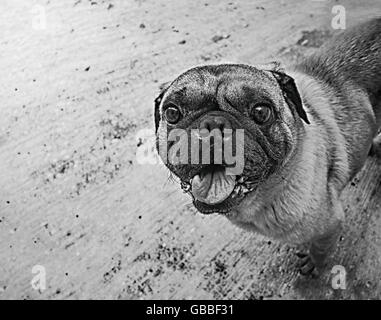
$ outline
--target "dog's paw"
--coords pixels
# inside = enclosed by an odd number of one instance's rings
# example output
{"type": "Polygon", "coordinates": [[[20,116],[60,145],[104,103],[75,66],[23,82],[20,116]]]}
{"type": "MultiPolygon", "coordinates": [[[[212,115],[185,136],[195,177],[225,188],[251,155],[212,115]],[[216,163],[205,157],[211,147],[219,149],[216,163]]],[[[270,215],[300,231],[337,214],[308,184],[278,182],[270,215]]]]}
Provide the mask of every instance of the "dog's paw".
{"type": "Polygon", "coordinates": [[[317,278],[319,275],[319,271],[316,265],[310,255],[310,254],[303,252],[297,252],[296,254],[299,259],[299,271],[301,275],[305,276],[309,276],[313,278],[317,278]]]}

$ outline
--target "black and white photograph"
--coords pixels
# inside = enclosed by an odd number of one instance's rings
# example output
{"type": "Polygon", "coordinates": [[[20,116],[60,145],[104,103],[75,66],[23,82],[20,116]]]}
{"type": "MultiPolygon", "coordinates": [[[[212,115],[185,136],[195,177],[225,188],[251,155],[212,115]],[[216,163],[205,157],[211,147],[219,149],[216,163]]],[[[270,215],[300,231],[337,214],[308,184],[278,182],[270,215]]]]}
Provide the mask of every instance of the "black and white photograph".
{"type": "Polygon", "coordinates": [[[381,0],[0,0],[0,180],[0,300],[106,300],[145,301],[140,315],[170,319],[185,316],[230,316],[240,311],[236,301],[261,300],[381,300],[381,0]]]}

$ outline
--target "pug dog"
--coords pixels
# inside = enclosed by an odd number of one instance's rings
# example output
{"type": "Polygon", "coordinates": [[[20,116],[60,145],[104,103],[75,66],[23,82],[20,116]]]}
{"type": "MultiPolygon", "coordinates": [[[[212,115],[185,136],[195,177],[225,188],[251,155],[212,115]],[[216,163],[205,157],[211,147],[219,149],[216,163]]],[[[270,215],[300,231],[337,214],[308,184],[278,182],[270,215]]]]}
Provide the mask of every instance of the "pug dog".
{"type": "MultiPolygon", "coordinates": [[[[224,132],[228,130],[244,130],[243,141],[235,142],[243,147],[242,172],[228,175],[226,170],[232,166],[223,161],[206,163],[192,163],[189,152],[189,161],[177,162],[165,161],[166,166],[179,180],[183,189],[192,197],[194,205],[201,214],[220,213],[238,226],[284,242],[295,244],[309,244],[308,254],[300,254],[302,274],[317,275],[323,267],[327,257],[335,243],[344,219],[344,213],[340,199],[341,191],[363,166],[368,154],[380,155],[381,99],[381,18],[377,18],[342,32],[315,52],[290,68],[284,69],[277,62],[259,67],[241,64],[225,64],[198,66],[185,72],[163,88],[156,100],[154,112],[157,148],[162,158],[168,160],[168,153],[159,151],[175,144],[167,138],[174,129],[191,134],[192,130],[221,131],[222,143],[226,143],[224,132]]],[[[215,144],[211,143],[212,151],[215,144]]]]}

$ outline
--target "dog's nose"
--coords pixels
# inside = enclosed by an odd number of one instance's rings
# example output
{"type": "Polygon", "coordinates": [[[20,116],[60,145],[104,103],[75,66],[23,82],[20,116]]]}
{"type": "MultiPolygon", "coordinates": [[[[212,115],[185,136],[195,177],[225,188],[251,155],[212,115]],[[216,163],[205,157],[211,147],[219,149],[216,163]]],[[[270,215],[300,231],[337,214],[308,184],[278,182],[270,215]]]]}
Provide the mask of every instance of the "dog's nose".
{"type": "Polygon", "coordinates": [[[225,128],[226,129],[230,129],[232,128],[231,124],[229,120],[223,116],[217,115],[208,115],[203,119],[202,119],[199,125],[199,130],[205,129],[209,131],[210,132],[215,129],[217,129],[221,131],[222,134],[225,128]]]}

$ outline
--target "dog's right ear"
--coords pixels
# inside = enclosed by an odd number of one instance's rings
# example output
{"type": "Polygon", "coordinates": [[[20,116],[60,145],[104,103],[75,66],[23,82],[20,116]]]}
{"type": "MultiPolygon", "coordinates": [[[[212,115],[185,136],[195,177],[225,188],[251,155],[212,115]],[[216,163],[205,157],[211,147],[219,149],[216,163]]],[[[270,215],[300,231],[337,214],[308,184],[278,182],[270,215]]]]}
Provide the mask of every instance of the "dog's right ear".
{"type": "Polygon", "coordinates": [[[170,84],[171,83],[168,82],[164,83],[159,86],[160,92],[160,94],[155,98],[154,103],[154,112],[155,130],[155,134],[157,131],[159,126],[160,118],[160,104],[170,84]]]}

